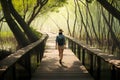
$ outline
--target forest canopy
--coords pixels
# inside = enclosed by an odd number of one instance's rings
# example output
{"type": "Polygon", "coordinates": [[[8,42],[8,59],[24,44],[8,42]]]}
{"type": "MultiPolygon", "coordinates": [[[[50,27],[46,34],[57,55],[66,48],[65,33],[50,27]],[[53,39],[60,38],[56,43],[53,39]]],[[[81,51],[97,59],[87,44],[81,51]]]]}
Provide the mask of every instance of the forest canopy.
{"type": "Polygon", "coordinates": [[[61,28],[64,30],[65,30],[64,33],[73,37],[89,45],[94,46],[101,49],[105,51],[110,51],[109,53],[113,54],[118,56],[118,54],[120,51],[120,25],[120,1],[118,0],[35,0],[1,0],[1,8],[2,6],[1,13],[1,20],[0,24],[2,25],[2,24],[7,22],[9,27],[10,28],[18,43],[19,44],[26,44],[20,46],[25,46],[39,39],[37,36],[35,36],[31,29],[31,27],[36,29],[37,30],[42,31],[53,32],[57,32],[58,29],[61,28]],[[17,30],[14,30],[13,27],[11,27],[9,26],[13,26],[17,28],[17,30]],[[11,19],[12,22],[8,22],[10,21],[7,19],[11,19]],[[26,40],[26,42],[20,42],[24,40],[26,40]],[[17,36],[21,36],[22,38],[17,37],[17,36]],[[9,23],[15,23],[13,24],[15,25],[11,24],[9,23]],[[4,3],[7,2],[7,5],[4,3]],[[10,1],[11,1],[13,2],[11,3],[10,1]],[[7,12],[5,11],[6,9],[7,11],[7,12]],[[17,33],[20,32],[20,34],[17,33]],[[3,16],[4,14],[4,18],[3,16]],[[6,22],[5,20],[6,18],[6,22]]]}

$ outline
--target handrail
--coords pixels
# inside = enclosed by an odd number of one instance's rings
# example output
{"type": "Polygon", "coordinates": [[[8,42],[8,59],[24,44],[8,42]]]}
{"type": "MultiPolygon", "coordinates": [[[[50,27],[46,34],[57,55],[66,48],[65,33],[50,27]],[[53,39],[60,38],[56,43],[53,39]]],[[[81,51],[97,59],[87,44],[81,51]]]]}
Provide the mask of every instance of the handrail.
{"type": "Polygon", "coordinates": [[[41,39],[37,41],[30,44],[29,45],[18,50],[14,53],[10,55],[4,59],[0,61],[0,80],[21,80],[25,79],[26,80],[30,80],[32,73],[38,65],[40,62],[42,58],[43,54],[46,41],[48,37],[48,35],[46,34],[42,34],[44,35],[40,38],[41,39]],[[19,74],[22,73],[24,74],[19,74]]]}
{"type": "Polygon", "coordinates": [[[69,36],[66,36],[66,37],[68,41],[68,46],[75,54],[80,60],[82,63],[87,69],[90,73],[95,79],[96,80],[120,80],[120,76],[119,78],[120,72],[120,59],[119,59],[116,57],[112,55],[108,54],[107,54],[104,52],[100,50],[89,46],[84,44],[81,42],[69,36]]]}

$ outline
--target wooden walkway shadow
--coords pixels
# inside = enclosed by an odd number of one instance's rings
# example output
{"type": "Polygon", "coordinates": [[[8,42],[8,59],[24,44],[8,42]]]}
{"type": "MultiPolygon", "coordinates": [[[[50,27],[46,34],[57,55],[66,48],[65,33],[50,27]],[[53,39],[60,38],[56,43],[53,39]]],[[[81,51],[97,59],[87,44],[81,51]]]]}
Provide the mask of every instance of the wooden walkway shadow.
{"type": "Polygon", "coordinates": [[[32,76],[32,79],[30,80],[94,80],[90,75],[85,68],[81,63],[70,49],[65,49],[64,52],[63,65],[60,65],[59,62],[58,52],[55,48],[55,36],[57,35],[50,34],[49,37],[48,41],[47,39],[46,47],[45,51],[44,56],[40,65],[36,71],[32,76]]]}

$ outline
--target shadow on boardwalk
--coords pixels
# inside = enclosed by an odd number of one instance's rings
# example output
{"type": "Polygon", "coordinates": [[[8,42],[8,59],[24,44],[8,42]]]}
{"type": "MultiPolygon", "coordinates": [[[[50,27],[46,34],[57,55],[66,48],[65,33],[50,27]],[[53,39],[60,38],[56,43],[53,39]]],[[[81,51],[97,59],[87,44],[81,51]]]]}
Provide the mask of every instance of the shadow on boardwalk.
{"type": "Polygon", "coordinates": [[[85,68],[80,62],[74,54],[70,49],[65,49],[64,52],[64,56],[62,64],[59,64],[59,61],[58,52],[55,48],[55,36],[57,35],[52,35],[51,37],[51,34],[47,42],[45,51],[44,56],[40,65],[36,71],[33,75],[32,79],[30,80],[92,80],[94,79],[90,76],[85,68]]]}

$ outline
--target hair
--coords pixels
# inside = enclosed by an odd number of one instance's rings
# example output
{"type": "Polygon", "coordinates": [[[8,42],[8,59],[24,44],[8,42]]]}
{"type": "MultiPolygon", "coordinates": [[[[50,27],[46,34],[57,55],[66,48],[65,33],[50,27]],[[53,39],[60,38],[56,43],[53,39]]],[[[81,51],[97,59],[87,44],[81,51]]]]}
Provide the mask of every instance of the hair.
{"type": "Polygon", "coordinates": [[[62,34],[63,30],[61,29],[59,29],[59,35],[62,34]]]}

